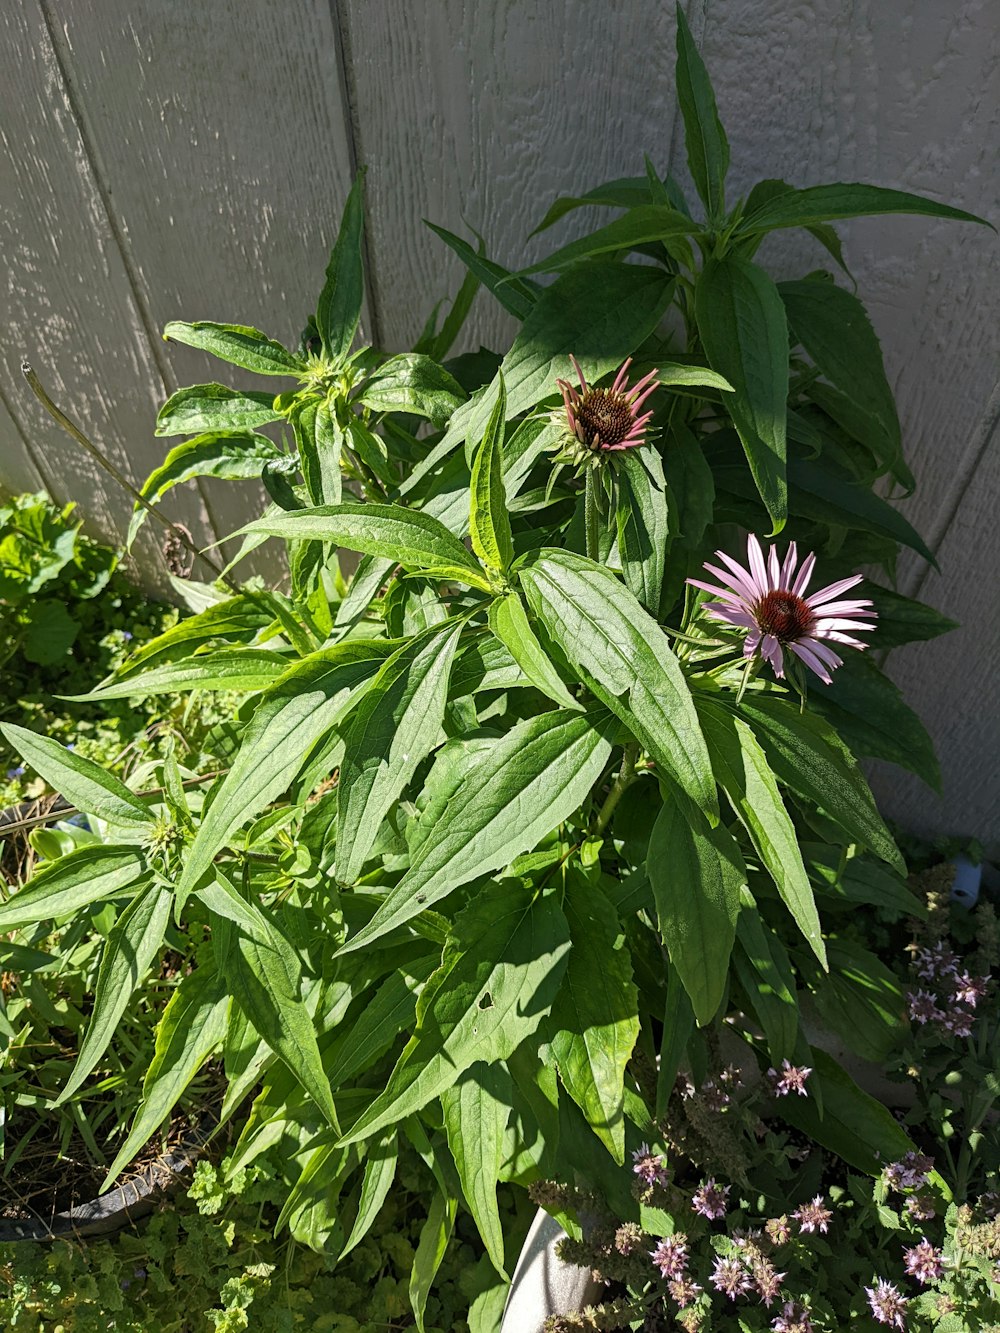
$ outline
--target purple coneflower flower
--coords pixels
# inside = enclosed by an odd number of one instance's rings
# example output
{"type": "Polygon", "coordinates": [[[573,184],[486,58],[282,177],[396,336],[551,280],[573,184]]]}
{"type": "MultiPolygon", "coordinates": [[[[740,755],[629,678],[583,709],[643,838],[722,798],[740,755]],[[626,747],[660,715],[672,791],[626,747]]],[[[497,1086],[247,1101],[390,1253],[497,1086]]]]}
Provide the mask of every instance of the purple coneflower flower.
{"type": "Polygon", "coordinates": [[[772,1085],[772,1091],[776,1097],[789,1095],[793,1091],[802,1096],[807,1096],[805,1085],[806,1080],[812,1071],[810,1067],[794,1067],[786,1057],[782,1062],[782,1068],[780,1072],[771,1067],[767,1072],[767,1076],[772,1085]]]}
{"type": "Polygon", "coordinates": [[[783,1305],[781,1313],[772,1322],[771,1328],[776,1333],[813,1333],[813,1325],[806,1307],[795,1301],[788,1301],[783,1305]]]}
{"type": "Polygon", "coordinates": [[[678,1305],[682,1309],[691,1304],[702,1290],[701,1286],[687,1277],[681,1277],[668,1282],[668,1292],[670,1296],[678,1305]]]}
{"type": "Polygon", "coordinates": [[[817,1195],[811,1202],[803,1205],[792,1214],[793,1218],[798,1222],[801,1233],[810,1233],[818,1231],[824,1234],[828,1231],[832,1212],[823,1205],[823,1195],[817,1195]]]}
{"type": "Polygon", "coordinates": [[[738,1259],[718,1257],[715,1262],[711,1278],[712,1284],[716,1290],[723,1293],[735,1301],[739,1295],[746,1293],[752,1285],[750,1277],[738,1259]]]}
{"type": "Polygon", "coordinates": [[[904,1251],[904,1265],[907,1273],[926,1286],[941,1277],[943,1272],[943,1260],[942,1251],[932,1245],[923,1237],[920,1243],[904,1251]]]}
{"type": "Polygon", "coordinates": [[[730,1186],[719,1186],[713,1178],[709,1178],[700,1185],[693,1195],[691,1200],[694,1211],[711,1220],[720,1219],[725,1216],[727,1198],[730,1191],[730,1186]]]}
{"type": "Polygon", "coordinates": [[[677,1233],[659,1241],[654,1251],[650,1252],[654,1266],[658,1268],[662,1277],[666,1279],[680,1279],[684,1277],[688,1256],[687,1236],[683,1233],[677,1233]]]}
{"type": "Polygon", "coordinates": [[[665,1184],[667,1179],[667,1169],[665,1159],[660,1155],[653,1152],[647,1143],[643,1143],[633,1153],[633,1171],[646,1185],[651,1186],[658,1184],[665,1184]]]}
{"type": "Polygon", "coordinates": [[[869,631],[874,627],[866,622],[877,618],[869,600],[835,600],[843,593],[863,581],[860,574],[837,581],[808,597],[804,595],[814,569],[815,555],[810,553],[798,568],[796,543],[790,543],[783,562],[779,562],[775,547],[770,547],[767,562],[757,537],[749,535],[747,545],[748,569],[722,551],[715,552],[727,570],[706,563],[704,567],[719,579],[723,587],[693,579],[687,582],[722,599],[706,605],[708,615],[749,631],[744,644],[744,656],[749,658],[757,651],[770,664],[777,678],[784,678],[784,648],[788,648],[825,683],[830,683],[832,671],[843,661],[824,641],[828,640],[863,649],[868,645],[844,631],[869,631]]]}
{"type": "Polygon", "coordinates": [[[874,1288],[865,1288],[873,1316],[875,1321],[905,1330],[905,1307],[908,1302],[900,1293],[895,1285],[883,1279],[878,1279],[874,1288]]]}
{"type": "Polygon", "coordinates": [[[565,424],[577,454],[582,456],[618,452],[642,445],[646,438],[646,430],[653,412],[640,413],[641,407],[657,386],[658,371],[654,370],[630,387],[626,381],[632,358],[627,359],[609,388],[589,386],[575,357],[570,356],[580,382],[579,390],[567,380],[556,380],[562,394],[565,412],[565,422],[562,413],[556,413],[552,419],[561,425],[565,424]]]}
{"type": "Polygon", "coordinates": [[[909,1151],[899,1161],[889,1164],[885,1169],[886,1178],[889,1185],[897,1190],[918,1189],[926,1183],[929,1174],[934,1168],[934,1159],[917,1151],[909,1151]]]}

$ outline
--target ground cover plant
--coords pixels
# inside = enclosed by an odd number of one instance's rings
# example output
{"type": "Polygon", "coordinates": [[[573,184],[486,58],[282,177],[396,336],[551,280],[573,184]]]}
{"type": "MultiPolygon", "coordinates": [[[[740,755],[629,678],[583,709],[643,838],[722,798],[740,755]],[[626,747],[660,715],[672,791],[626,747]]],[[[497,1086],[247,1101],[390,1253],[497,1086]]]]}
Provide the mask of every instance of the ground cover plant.
{"type": "MultiPolygon", "coordinates": [[[[230,1174],[281,1144],[282,1229],[320,1253],[350,1253],[371,1229],[392,1189],[402,1143],[420,1154],[435,1181],[410,1276],[417,1327],[461,1207],[472,1214],[496,1274],[471,1323],[491,1329],[514,1257],[497,1208],[497,1184],[584,1180],[638,1224],[622,1165],[651,1133],[683,1065],[701,1085],[723,1017],[738,998],[760,1062],[809,1068],[813,1104],[837,1108],[801,1130],[830,1153],[863,1155],[862,1172],[916,1150],[903,1128],[805,1035],[800,999],[878,1049],[904,1020],[904,1004],[870,950],[840,938],[845,906],[912,902],[901,857],[857,765],[863,755],[895,761],[938,781],[927,732],[866,650],[935,636],[950,622],[891,588],[900,547],[932,554],[881,490],[913,488],[878,342],[859,297],[827,271],[776,285],[754,258],[769,231],[804,226],[843,271],[836,219],[902,211],[975,222],[959,210],[905,193],[850,183],[801,189],[770,179],[726,207],[728,148],[706,73],[679,13],[677,83],[697,201],[655,169],[552,205],[541,228],[584,204],[619,215],[518,274],[436,227],[470,272],[441,327],[432,318],[414,350],[397,356],[355,345],[362,303],[362,178],[353,185],[316,309],[293,348],[243,324],[171,322],[164,334],[263,377],[254,393],[212,382],[179,390],[162,406],[156,430],[177,442],[143,488],[147,507],[193,475],[262,479],[271,500],[201,611],[131,655],[86,701],[220,690],[239,692],[238,743],[224,773],[201,785],[174,750],[155,760],[149,796],[34,730],[4,727],[24,762],[107,829],[109,840],[55,857],[0,909],[0,930],[102,907],[111,914],[87,1032],[58,1101],[71,1105],[101,1075],[111,1037],[175,926],[205,941],[161,1021],[140,1109],[107,1177],[110,1183],[153,1135],[206,1061],[221,1060],[226,1084],[219,1121],[239,1127],[230,1174]],[[480,283],[521,323],[509,351],[447,357],[480,283]],[[239,583],[240,557],[270,539],[285,544],[290,581],[279,589],[239,583]],[[337,553],[361,555],[349,578],[337,553]]],[[[782,1098],[778,1112],[801,1129],[799,1098],[782,1098]]]]}

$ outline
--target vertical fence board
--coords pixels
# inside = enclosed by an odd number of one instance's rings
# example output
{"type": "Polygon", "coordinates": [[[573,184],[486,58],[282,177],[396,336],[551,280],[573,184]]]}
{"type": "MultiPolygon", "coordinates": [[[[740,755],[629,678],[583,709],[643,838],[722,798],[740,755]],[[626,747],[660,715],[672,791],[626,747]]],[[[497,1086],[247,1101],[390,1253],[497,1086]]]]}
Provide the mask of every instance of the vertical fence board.
{"type": "MultiPolygon", "coordinates": [[[[255,325],[292,346],[314,305],[353,174],[338,42],[328,0],[309,0],[291,9],[261,0],[218,0],[209,6],[178,5],[172,0],[102,0],[99,23],[89,0],[73,0],[57,7],[57,39],[112,207],[165,387],[210,380],[277,391],[289,385],[280,379],[259,380],[192,349],[158,340],[163,326],[170,319],[206,319],[255,325]]],[[[204,483],[219,527],[228,532],[244,521],[260,496],[256,486],[204,483]]],[[[150,417],[142,456],[150,469],[171,442],[153,440],[150,417]]]]}
{"type": "MultiPolygon", "coordinates": [[[[123,532],[132,503],[44,412],[19,373],[20,356],[28,355],[55,401],[102,445],[121,470],[135,480],[143,476],[142,451],[160,385],[129,280],[114,239],[42,12],[35,3],[4,7],[0,15],[0,46],[4,51],[0,159],[0,247],[8,264],[1,390],[23,438],[30,441],[60,501],[76,500],[98,533],[111,540],[123,532]]],[[[150,528],[141,540],[136,557],[148,587],[162,591],[166,581],[156,536],[150,528]]],[[[212,541],[213,534],[198,496],[188,496],[176,511],[200,541],[212,541]]],[[[17,450],[16,438],[4,448],[17,450]]]]}
{"type": "MultiPolygon", "coordinates": [[[[423,217],[473,241],[470,227],[483,234],[490,256],[517,268],[553,248],[566,231],[563,227],[530,244],[526,240],[557,194],[578,194],[610,178],[643,175],[643,151],[649,152],[662,172],[667,166],[673,121],[673,17],[670,7],[651,0],[634,0],[626,5],[582,5],[576,0],[556,0],[543,6],[532,0],[449,0],[417,7],[402,0],[346,0],[347,55],[358,130],[358,155],[369,167],[369,207],[379,323],[385,344],[396,349],[414,339],[436,300],[456,291],[465,270],[421,222],[423,217]]],[[[501,345],[513,326],[491,298],[480,297],[465,345],[501,345]]]]}

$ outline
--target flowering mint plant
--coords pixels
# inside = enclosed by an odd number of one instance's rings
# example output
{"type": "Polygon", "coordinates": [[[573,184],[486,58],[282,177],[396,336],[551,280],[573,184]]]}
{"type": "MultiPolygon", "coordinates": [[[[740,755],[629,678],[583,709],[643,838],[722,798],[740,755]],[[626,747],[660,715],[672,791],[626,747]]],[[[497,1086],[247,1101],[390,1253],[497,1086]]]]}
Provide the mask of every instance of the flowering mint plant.
{"type": "MultiPolygon", "coordinates": [[[[53,861],[0,909],[0,928],[107,907],[113,910],[88,1033],[60,1099],[86,1097],[138,978],[157,960],[172,924],[206,935],[198,969],[181,981],[165,1017],[142,1108],[108,1172],[113,1179],[155,1131],[199,1066],[220,1055],[228,1086],[221,1118],[244,1117],[232,1170],[280,1141],[289,1193],[281,1221],[299,1241],[339,1254],[359,1243],[392,1186],[401,1137],[415,1145],[438,1181],[412,1275],[416,1322],[460,1204],[472,1212],[500,1281],[514,1260],[498,1218],[496,1183],[585,1177],[619,1194],[623,1164],[662,1113],[679,1067],[704,1067],[734,998],[756,1036],[750,1055],[787,1085],[779,1103],[796,1131],[876,1173],[887,1141],[897,1156],[914,1145],[828,1056],[811,1048],[798,1003],[806,994],[840,1028],[884,1053],[896,1038],[906,1004],[877,959],[839,938],[838,923],[861,902],[912,905],[901,859],[856,762],[864,754],[900,762],[937,781],[926,732],[875,664],[853,650],[834,674],[833,635],[876,623],[880,646],[935,636],[950,623],[890,588],[900,546],[931,554],[875,484],[912,485],[878,343],[857,296],[825,274],[777,285],[753,259],[768,231],[803,226],[843,265],[831,219],[892,210],[971,220],[943,204],[862,184],[799,189],[771,179],[725,208],[728,149],[706,74],[679,12],[677,82],[698,202],[655,170],[552,205],[543,229],[583,203],[620,215],[516,275],[437,227],[470,272],[447,317],[402,355],[355,345],[362,311],[361,179],[353,187],[315,311],[293,348],[247,325],[172,322],[165,334],[263,378],[255,392],[209,382],[180,390],[160,410],[157,432],[181,439],[143,487],[153,508],[193,475],[261,480],[270,498],[221,580],[196,586],[199,611],[133,655],[90,699],[227,689],[240,701],[210,744],[211,783],[170,756],[142,788],[25,729],[6,728],[24,759],[112,836],[53,861]],[[721,635],[690,585],[713,550],[736,550],[742,532],[779,534],[786,553],[715,594],[739,633],[721,635]],[[448,355],[480,284],[521,326],[506,354],[448,355]],[[270,539],[287,555],[288,583],[239,582],[241,558],[270,539]],[[795,552],[819,551],[831,586],[807,599],[805,580],[795,552]],[[781,676],[794,658],[818,675],[804,710],[781,676]],[[836,602],[862,563],[879,571],[860,601],[836,602]],[[748,678],[746,647],[773,668],[748,678]]],[[[699,1182],[703,1231],[734,1211],[742,1180],[724,1160],[699,1182]]]]}
{"type": "MultiPolygon", "coordinates": [[[[902,1126],[923,1148],[903,1148],[904,1132],[886,1116],[879,1167],[845,1144],[831,1152],[810,1133],[789,1131],[797,1116],[786,1102],[804,1097],[802,1128],[820,1116],[812,1070],[786,1061],[762,1075],[734,1034],[742,1024],[731,1014],[725,1049],[741,1063],[717,1068],[710,1057],[700,1084],[686,1071],[676,1079],[663,1113],[646,1123],[647,1139],[633,1152],[629,1193],[619,1189],[617,1209],[608,1209],[608,1195],[549,1181],[532,1186],[533,1196],[567,1222],[572,1234],[558,1246],[563,1259],[591,1268],[610,1285],[607,1299],[587,1309],[550,1317],[546,1330],[682,1327],[690,1331],[723,1328],[779,1333],[824,1333],[881,1327],[919,1333],[988,1333],[1000,1327],[1000,1229],[998,1179],[1000,1144],[983,1126],[995,1121],[998,1087],[993,1067],[1000,1003],[996,985],[1000,935],[989,903],[972,915],[947,905],[931,887],[925,914],[908,918],[909,947],[899,948],[899,923],[877,909],[866,909],[854,929],[893,967],[900,987],[912,970],[955,991],[978,968],[973,1034],[960,1037],[941,1026],[929,1040],[926,1024],[899,1033],[897,1057],[885,1066],[897,1077],[902,1126]]],[[[840,1115],[834,1102],[823,1115],[840,1115]]]]}

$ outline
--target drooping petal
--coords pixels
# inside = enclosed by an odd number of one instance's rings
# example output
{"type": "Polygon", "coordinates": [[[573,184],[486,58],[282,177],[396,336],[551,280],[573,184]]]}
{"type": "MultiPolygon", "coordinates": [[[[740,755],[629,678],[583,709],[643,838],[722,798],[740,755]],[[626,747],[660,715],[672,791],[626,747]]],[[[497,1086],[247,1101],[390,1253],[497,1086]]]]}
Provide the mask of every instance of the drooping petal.
{"type": "Polygon", "coordinates": [[[689,579],[685,581],[695,587],[711,593],[715,596],[726,599],[743,607],[744,601],[740,595],[732,590],[721,588],[703,581],[694,579],[689,579]]]}
{"type": "Polygon", "coordinates": [[[782,649],[778,639],[770,634],[765,634],[761,642],[761,654],[771,665],[778,679],[784,678],[782,649]]]}
{"type": "Polygon", "coordinates": [[[877,620],[877,613],[874,609],[868,610],[872,603],[865,601],[841,601],[815,605],[810,598],[809,603],[815,614],[819,617],[826,617],[842,615],[860,615],[877,620]]]}
{"type": "Polygon", "coordinates": [[[809,636],[800,641],[803,645],[807,645],[812,652],[832,670],[842,664],[842,659],[824,643],[813,637],[809,636]]]}
{"type": "Polygon", "coordinates": [[[827,669],[806,643],[802,642],[796,642],[789,645],[790,649],[826,684],[831,684],[831,678],[827,669]]]}

